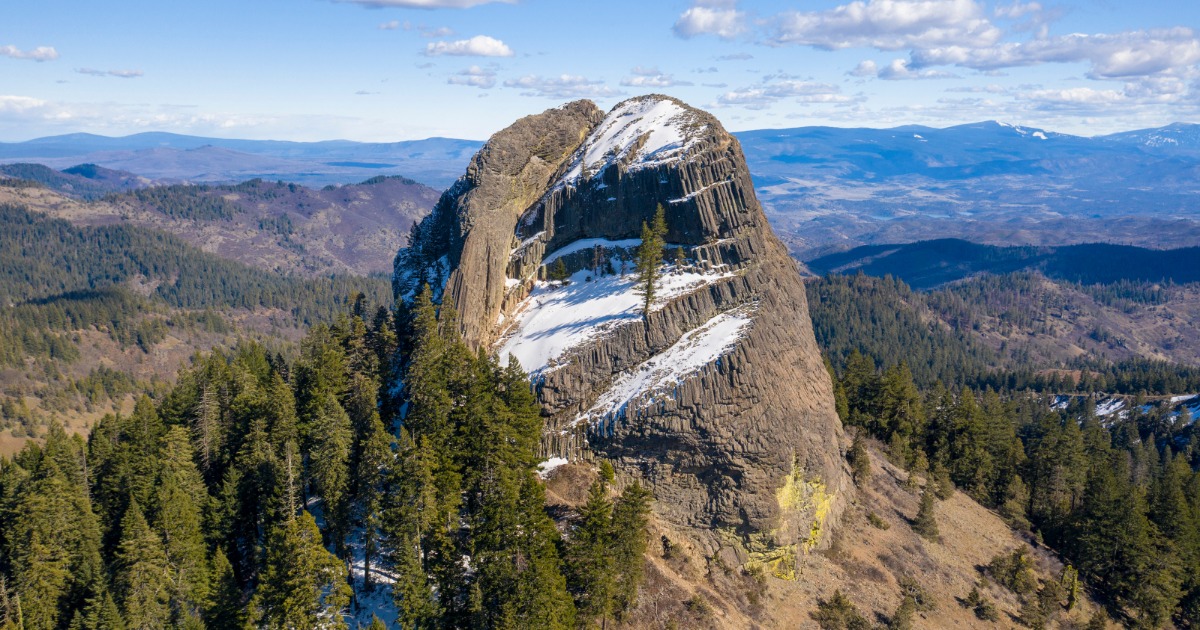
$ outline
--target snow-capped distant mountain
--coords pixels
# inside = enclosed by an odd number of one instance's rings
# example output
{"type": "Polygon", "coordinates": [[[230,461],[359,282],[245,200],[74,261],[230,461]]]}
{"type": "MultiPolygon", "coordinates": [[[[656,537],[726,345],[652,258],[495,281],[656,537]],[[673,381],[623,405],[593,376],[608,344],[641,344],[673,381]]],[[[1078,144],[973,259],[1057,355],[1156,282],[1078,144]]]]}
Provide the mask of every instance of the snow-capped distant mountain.
{"type": "Polygon", "coordinates": [[[1151,149],[1160,149],[1184,151],[1200,151],[1200,124],[1188,123],[1175,123],[1159,128],[1129,131],[1100,137],[1099,140],[1120,144],[1134,145],[1151,149]]]}

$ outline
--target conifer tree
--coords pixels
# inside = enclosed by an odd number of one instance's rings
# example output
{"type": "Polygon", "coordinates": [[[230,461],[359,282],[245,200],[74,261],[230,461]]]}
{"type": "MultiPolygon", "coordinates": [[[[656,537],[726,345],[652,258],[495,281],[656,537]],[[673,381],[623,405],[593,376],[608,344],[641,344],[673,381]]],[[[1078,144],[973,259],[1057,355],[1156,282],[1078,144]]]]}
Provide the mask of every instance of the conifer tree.
{"type": "Polygon", "coordinates": [[[169,599],[171,582],[162,540],[149,526],[136,500],[131,500],[121,524],[121,536],[115,557],[115,589],[128,627],[136,629],[165,627],[170,617],[169,599]]]}
{"type": "Polygon", "coordinates": [[[636,602],[637,590],[642,580],[643,560],[648,544],[647,526],[650,510],[651,494],[641,484],[635,481],[625,488],[613,507],[611,530],[612,542],[612,566],[615,577],[614,592],[614,606],[617,613],[622,613],[633,607],[636,602]]]}
{"type": "Polygon", "coordinates": [[[83,608],[76,611],[75,616],[70,626],[70,630],[125,630],[126,625],[110,592],[101,581],[93,585],[92,594],[87,600],[83,608]]]}
{"type": "Polygon", "coordinates": [[[664,207],[659,203],[652,221],[648,224],[643,221],[641,233],[641,243],[638,248],[636,256],[637,281],[635,289],[642,297],[643,305],[642,309],[644,318],[648,318],[651,309],[658,293],[667,228],[664,207]]]}
{"type": "Polygon", "coordinates": [[[343,545],[348,526],[348,495],[350,480],[349,464],[352,436],[350,419],[332,394],[327,393],[320,396],[314,404],[314,414],[309,421],[309,441],[311,445],[309,465],[314,490],[321,499],[330,532],[330,536],[339,555],[344,555],[343,545]]]}
{"type": "Polygon", "coordinates": [[[267,545],[263,571],[251,607],[256,613],[256,625],[273,629],[293,628],[304,629],[345,627],[343,611],[349,602],[351,592],[346,580],[346,569],[344,564],[323,547],[319,530],[311,514],[306,511],[276,527],[267,545]]]}
{"type": "Polygon", "coordinates": [[[612,513],[612,505],[607,496],[607,487],[598,481],[591,486],[586,504],[580,509],[578,522],[571,535],[567,555],[569,570],[568,583],[575,599],[579,621],[584,624],[606,619],[612,614],[615,594],[612,549],[609,541],[612,513]]]}
{"type": "Polygon", "coordinates": [[[850,464],[854,483],[861,487],[870,479],[871,473],[871,466],[870,457],[863,436],[864,430],[860,429],[855,431],[851,447],[847,454],[847,458],[850,464]]]}
{"type": "Polygon", "coordinates": [[[245,627],[246,617],[243,593],[226,554],[219,547],[213,555],[212,566],[212,588],[208,599],[205,603],[204,620],[209,628],[228,628],[239,629],[245,627]]]}
{"type": "Polygon", "coordinates": [[[922,493],[918,512],[912,524],[913,530],[924,538],[936,543],[940,538],[935,515],[935,495],[932,483],[927,483],[922,493]]]}
{"type": "Polygon", "coordinates": [[[169,568],[174,606],[196,613],[206,600],[210,589],[208,557],[202,526],[202,505],[207,503],[208,495],[193,459],[193,451],[186,428],[177,426],[171,428],[164,439],[162,467],[155,493],[153,520],[155,529],[165,542],[164,549],[169,568]],[[206,503],[197,505],[198,500],[206,503]]]}

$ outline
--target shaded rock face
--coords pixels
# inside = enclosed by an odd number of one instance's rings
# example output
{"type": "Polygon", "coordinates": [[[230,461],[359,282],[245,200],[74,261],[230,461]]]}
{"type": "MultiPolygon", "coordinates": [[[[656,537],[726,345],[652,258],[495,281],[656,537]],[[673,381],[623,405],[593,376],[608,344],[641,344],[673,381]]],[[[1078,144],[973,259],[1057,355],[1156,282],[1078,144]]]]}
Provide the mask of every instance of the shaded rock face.
{"type": "Polygon", "coordinates": [[[756,199],[740,146],[713,116],[668,97],[655,95],[626,100],[604,116],[590,102],[578,102],[524,119],[493,137],[413,236],[414,246],[397,255],[396,294],[411,295],[422,279],[444,289],[444,302],[456,306],[467,342],[517,356],[533,376],[547,419],[544,454],[582,460],[597,454],[610,459],[626,477],[640,479],[654,490],[659,515],[690,532],[713,554],[726,548],[741,562],[764,564],[781,576],[788,574],[798,554],[822,544],[851,490],[841,452],[843,436],[834,408],[831,384],[814,341],[803,285],[796,265],[771,230],[756,199]],[[631,291],[631,250],[659,203],[666,209],[668,260],[662,295],[644,318],[631,291]],[[545,281],[547,263],[562,260],[573,277],[567,287],[545,281]]]}

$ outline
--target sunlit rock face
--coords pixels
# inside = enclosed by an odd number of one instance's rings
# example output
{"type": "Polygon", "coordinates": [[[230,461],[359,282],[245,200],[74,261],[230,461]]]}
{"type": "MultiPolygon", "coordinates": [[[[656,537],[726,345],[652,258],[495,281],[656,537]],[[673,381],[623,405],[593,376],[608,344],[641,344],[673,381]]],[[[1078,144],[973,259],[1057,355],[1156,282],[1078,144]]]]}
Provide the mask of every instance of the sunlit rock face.
{"type": "Polygon", "coordinates": [[[821,544],[851,490],[841,453],[843,435],[833,407],[831,386],[812,333],[803,284],[795,264],[772,231],[756,198],[739,144],[713,116],[669,97],[654,95],[625,100],[606,115],[585,100],[525,118],[493,136],[414,234],[412,247],[398,253],[394,283],[398,297],[410,298],[424,281],[458,311],[465,340],[519,362],[531,374],[548,420],[542,446],[547,458],[585,459],[597,455],[610,459],[625,478],[638,478],[655,491],[657,513],[673,525],[694,530],[711,553],[729,546],[743,562],[762,562],[783,573],[790,557],[821,544]],[[659,204],[666,210],[668,246],[659,294],[647,316],[634,289],[633,260],[644,222],[650,222],[659,204]],[[547,279],[560,260],[570,277],[567,284],[547,279]]]}

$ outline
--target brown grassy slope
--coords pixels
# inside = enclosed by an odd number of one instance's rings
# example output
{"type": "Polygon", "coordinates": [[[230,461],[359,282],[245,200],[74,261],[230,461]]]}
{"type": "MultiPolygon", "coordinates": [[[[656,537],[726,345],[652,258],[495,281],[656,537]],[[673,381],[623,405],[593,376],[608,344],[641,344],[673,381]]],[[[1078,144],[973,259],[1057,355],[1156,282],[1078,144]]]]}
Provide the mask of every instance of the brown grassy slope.
{"type": "MultiPolygon", "coordinates": [[[[914,533],[909,523],[918,510],[919,490],[907,490],[902,485],[908,474],[886,461],[877,449],[872,449],[873,473],[844,517],[830,549],[804,557],[798,581],[750,575],[723,558],[705,558],[688,544],[685,532],[673,531],[658,520],[651,523],[651,540],[637,606],[622,623],[609,622],[609,628],[818,628],[810,613],[840,589],[870,622],[883,628],[901,602],[899,576],[912,576],[937,602],[934,610],[917,614],[915,628],[1019,628],[1020,603],[1013,593],[991,583],[980,590],[997,607],[999,622],[984,622],[959,602],[982,577],[981,568],[997,555],[1027,544],[995,514],[959,492],[937,505],[936,514],[942,540],[933,544],[914,533]],[[869,524],[866,515],[873,512],[891,526],[883,531],[869,524]],[[671,541],[672,552],[664,557],[663,535],[671,541]]],[[[595,475],[582,466],[572,465],[558,468],[547,482],[547,495],[553,513],[560,516],[586,499],[586,488],[595,475]]],[[[1041,579],[1057,578],[1063,567],[1042,548],[1033,552],[1041,579]]],[[[1097,606],[1085,600],[1072,613],[1061,612],[1060,621],[1086,622],[1097,606]]]]}
{"type": "MultiPolygon", "coordinates": [[[[135,381],[138,391],[153,389],[173,382],[179,370],[195,353],[231,347],[240,339],[254,339],[270,348],[285,349],[298,342],[304,333],[287,313],[262,309],[254,312],[240,310],[221,314],[231,329],[227,332],[209,332],[197,327],[170,326],[165,338],[144,351],[136,345],[121,345],[104,332],[94,328],[73,331],[81,357],[72,362],[27,359],[25,365],[18,367],[0,367],[0,400],[22,400],[35,419],[33,430],[41,437],[50,421],[59,421],[70,431],[86,435],[95,422],[107,412],[131,410],[136,393],[122,396],[117,400],[88,401],[85,397],[64,391],[71,382],[83,379],[93,370],[102,366],[127,374],[135,381]]],[[[17,436],[6,425],[13,424],[12,419],[0,418],[0,455],[10,455],[20,450],[29,439],[26,435],[17,436]]],[[[182,313],[181,309],[164,309],[167,315],[182,313]]],[[[159,312],[142,316],[148,318],[164,317],[159,312]]]]}
{"type": "Polygon", "coordinates": [[[167,231],[208,252],[264,269],[310,276],[334,273],[361,275],[390,271],[396,251],[406,243],[411,225],[428,213],[439,196],[438,191],[408,180],[390,178],[371,184],[357,184],[319,190],[264,182],[249,185],[234,193],[223,189],[196,189],[200,195],[224,198],[242,210],[230,220],[195,221],[169,216],[133,197],[119,197],[110,201],[82,202],[43,188],[19,188],[0,185],[0,203],[13,203],[81,225],[129,224],[167,231]],[[290,234],[274,226],[285,214],[293,226],[290,234]]]}
{"type": "Polygon", "coordinates": [[[1037,363],[1046,364],[1082,356],[1104,356],[1116,360],[1136,357],[1200,365],[1200,285],[1190,284],[1166,288],[1169,300],[1159,305],[1124,304],[1104,305],[1074,285],[1054,281],[1039,276],[1034,292],[1028,295],[994,296],[999,301],[1006,301],[1036,317],[1032,326],[1017,326],[1002,318],[1002,312],[982,307],[971,308],[980,325],[974,333],[985,343],[997,349],[1003,344],[1010,354],[1025,354],[1037,363]]]}

